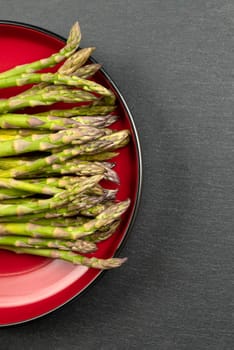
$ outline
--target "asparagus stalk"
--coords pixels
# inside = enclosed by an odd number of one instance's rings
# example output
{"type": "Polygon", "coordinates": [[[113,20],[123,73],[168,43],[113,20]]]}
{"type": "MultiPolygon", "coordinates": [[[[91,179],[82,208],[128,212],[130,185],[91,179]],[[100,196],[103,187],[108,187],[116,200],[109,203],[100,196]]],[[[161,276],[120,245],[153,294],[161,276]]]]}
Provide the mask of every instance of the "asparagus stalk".
{"type": "Polygon", "coordinates": [[[100,230],[90,235],[83,237],[82,240],[89,242],[91,242],[98,243],[108,239],[110,237],[115,233],[120,223],[120,220],[118,220],[109,225],[105,226],[100,230]]]}
{"type": "Polygon", "coordinates": [[[60,152],[44,158],[40,158],[27,164],[19,166],[15,168],[1,171],[1,177],[21,177],[29,174],[29,172],[32,173],[38,170],[54,163],[64,162],[79,155],[86,154],[92,154],[99,153],[105,151],[114,150],[118,148],[123,147],[129,142],[129,130],[122,130],[108,135],[104,136],[97,140],[93,141],[86,144],[67,149],[60,152]]]}
{"type": "MultiPolygon", "coordinates": [[[[5,158],[0,158],[0,169],[7,170],[7,169],[14,168],[24,165],[28,165],[33,161],[37,159],[38,159],[38,157],[34,158],[35,157],[30,157],[30,161],[25,157],[7,157],[5,158]]],[[[92,154],[86,154],[80,155],[75,158],[79,161],[102,161],[109,160],[113,158],[118,156],[119,152],[100,152],[102,153],[92,154]]],[[[52,178],[52,180],[48,180],[48,184],[53,182],[59,179],[52,178]]],[[[0,177],[1,175],[1,170],[0,171],[0,177]]],[[[71,177],[68,178],[72,179],[71,177]]],[[[62,181],[61,177],[60,180],[62,181]]]]}
{"type": "Polygon", "coordinates": [[[43,129],[56,131],[65,129],[70,128],[74,128],[80,126],[81,123],[71,118],[63,118],[51,116],[37,116],[26,114],[7,113],[9,114],[4,114],[0,115],[0,128],[4,129],[19,128],[28,129],[26,128],[35,129],[43,129]]]}
{"type": "Polygon", "coordinates": [[[95,49],[95,47],[88,47],[90,48],[86,48],[80,49],[68,58],[58,70],[58,73],[66,75],[72,75],[73,73],[77,74],[77,70],[86,63],[86,62],[95,49]]]}
{"type": "Polygon", "coordinates": [[[108,269],[120,267],[125,261],[126,263],[127,258],[117,258],[101,259],[93,257],[91,258],[86,257],[73,252],[69,252],[64,250],[50,249],[46,249],[26,248],[6,246],[2,246],[1,248],[7,250],[20,254],[28,254],[41,256],[56,259],[56,258],[64,260],[72,263],[89,267],[103,270],[108,269]]]}
{"type": "MultiPolygon", "coordinates": [[[[54,223],[58,220],[66,220],[70,219],[75,220],[81,217],[87,219],[93,218],[98,215],[113,204],[110,200],[109,202],[99,203],[88,208],[82,209],[81,210],[77,209],[77,206],[71,203],[65,207],[58,207],[46,210],[47,211],[37,212],[36,215],[32,213],[21,216],[0,216],[0,222],[5,223],[33,222],[36,221],[41,225],[46,225],[46,222],[41,223],[37,220],[49,220],[48,222],[49,226],[59,226],[61,225],[49,224],[51,219],[54,223]]],[[[78,221],[73,225],[64,225],[67,226],[75,226],[82,223],[78,221]]]]}
{"type": "MultiPolygon", "coordinates": [[[[40,225],[57,227],[66,226],[75,226],[83,224],[89,220],[88,218],[80,216],[73,217],[69,218],[69,217],[45,218],[39,218],[34,216],[30,221],[40,225]]],[[[21,220],[21,222],[28,222],[27,218],[22,217],[21,220]]]]}
{"type": "MultiPolygon", "coordinates": [[[[101,153],[86,155],[81,155],[76,158],[76,159],[90,161],[106,161],[118,156],[120,154],[117,152],[101,152],[101,153]]],[[[1,159],[0,161],[0,168],[1,166],[1,159]]]]}
{"type": "Polygon", "coordinates": [[[94,242],[81,240],[72,241],[55,239],[50,239],[42,238],[44,239],[36,238],[31,238],[24,236],[4,235],[6,236],[0,236],[0,249],[2,245],[3,246],[17,247],[32,248],[36,249],[41,248],[51,248],[55,249],[66,250],[83,253],[88,253],[96,251],[96,246],[94,242]]]}
{"type": "MultiPolygon", "coordinates": [[[[37,130],[29,128],[25,129],[24,128],[20,129],[6,129],[8,130],[2,129],[0,127],[0,137],[5,136],[12,136],[17,138],[17,137],[19,138],[23,136],[28,136],[34,134],[43,134],[46,132],[43,130],[37,130]]],[[[48,132],[49,134],[49,131],[48,132]]]]}
{"type": "Polygon", "coordinates": [[[62,61],[73,54],[79,45],[81,39],[81,35],[80,28],[77,21],[72,27],[69,34],[66,45],[58,52],[53,54],[49,58],[44,58],[34,62],[17,66],[7,71],[0,73],[0,79],[4,79],[12,76],[19,75],[23,73],[31,73],[35,71],[54,66],[58,63],[62,61]]]}
{"type": "Polygon", "coordinates": [[[32,193],[24,191],[14,189],[10,188],[0,188],[0,200],[2,201],[7,199],[18,198],[24,198],[32,195],[32,193]]]}
{"type": "MultiPolygon", "coordinates": [[[[91,234],[98,230],[102,227],[111,224],[120,218],[122,214],[126,211],[131,201],[127,200],[122,202],[116,203],[107,208],[93,219],[79,226],[63,227],[54,227],[48,226],[38,225],[34,223],[0,223],[0,235],[12,234],[15,235],[21,235],[38,238],[38,237],[45,238],[55,238],[71,240],[75,240],[80,238],[91,234]]],[[[20,214],[27,214],[26,210],[20,214]]],[[[0,208],[4,206],[1,204],[0,208]]],[[[7,214],[10,215],[15,215],[13,214],[7,214]]]]}
{"type": "Polygon", "coordinates": [[[13,168],[27,164],[29,161],[22,157],[8,157],[4,158],[0,158],[0,177],[1,175],[2,170],[7,170],[11,168],[13,168]]]}
{"type": "Polygon", "coordinates": [[[111,202],[106,202],[104,203],[100,203],[96,205],[89,208],[87,208],[80,210],[78,214],[85,217],[91,217],[93,218],[100,214],[105,210],[110,207],[113,203],[111,202]]]}
{"type": "MultiPolygon", "coordinates": [[[[16,190],[23,191],[23,195],[25,192],[41,194],[53,195],[62,191],[58,188],[54,186],[38,183],[32,183],[24,181],[17,180],[10,178],[0,178],[0,188],[2,187],[6,189],[12,189],[16,190]]],[[[0,191],[2,190],[1,188],[0,191]]]]}
{"type": "Polygon", "coordinates": [[[86,91],[99,94],[103,96],[114,96],[112,92],[100,84],[93,81],[81,78],[73,75],[71,76],[64,75],[57,73],[28,73],[17,76],[12,76],[8,78],[0,79],[0,88],[5,88],[15,86],[22,86],[30,84],[37,84],[43,82],[43,83],[59,85],[66,85],[74,87],[79,87],[86,91]]]}
{"type": "Polygon", "coordinates": [[[0,157],[4,157],[31,152],[38,151],[45,151],[54,148],[59,147],[62,145],[70,144],[75,141],[81,144],[101,136],[104,133],[99,129],[87,126],[80,126],[79,128],[75,128],[66,130],[63,130],[53,134],[35,135],[28,136],[20,139],[4,141],[1,144],[0,153],[0,157]]]}
{"type": "MultiPolygon", "coordinates": [[[[114,196],[114,192],[108,192],[101,195],[86,195],[88,194],[81,195],[77,195],[77,197],[73,199],[69,202],[65,203],[65,206],[61,207],[57,207],[48,208],[46,212],[44,211],[36,212],[36,218],[41,219],[46,218],[44,219],[49,219],[61,217],[73,217],[78,215],[83,210],[87,210],[90,208],[96,208],[97,213],[97,206],[101,204],[101,209],[105,208],[104,207],[104,203],[108,200],[112,200],[114,196]]],[[[19,218],[17,217],[7,216],[3,218],[0,218],[0,222],[20,222],[35,221],[35,215],[25,214],[19,218]]],[[[5,199],[2,203],[2,205],[13,205],[23,207],[29,207],[29,200],[26,198],[18,198],[16,199],[5,199]]],[[[38,198],[32,197],[30,200],[30,204],[38,204],[38,198]]]]}
{"type": "MultiPolygon", "coordinates": [[[[81,65],[85,63],[95,48],[86,48],[78,51],[71,55],[58,70],[57,72],[66,75],[70,75],[78,69],[81,65]]],[[[23,97],[31,95],[31,96],[35,94],[43,88],[43,89],[47,87],[48,85],[49,84],[44,82],[33,86],[29,89],[21,93],[21,94],[17,96],[21,98],[23,97]]]]}
{"type": "Polygon", "coordinates": [[[28,201],[22,205],[23,204],[0,204],[0,217],[16,215],[14,216],[18,216],[34,213],[39,213],[50,209],[62,207],[76,198],[78,194],[79,194],[98,183],[102,177],[97,175],[86,179],[79,183],[75,185],[69,190],[65,190],[59,193],[48,199],[39,199],[35,201],[28,201]]]}
{"type": "Polygon", "coordinates": [[[82,67],[81,67],[75,71],[75,75],[84,79],[87,79],[94,75],[101,67],[101,65],[99,64],[89,64],[82,67]]]}
{"type": "Polygon", "coordinates": [[[83,106],[75,107],[70,109],[54,110],[50,110],[45,112],[37,113],[37,115],[48,116],[48,115],[62,117],[86,116],[105,115],[106,115],[112,112],[116,109],[116,106],[108,106],[110,105],[105,106],[103,105],[99,106],[93,105],[89,105],[91,106],[83,106]]]}
{"type": "Polygon", "coordinates": [[[117,173],[112,169],[108,166],[106,162],[98,162],[78,161],[74,162],[70,161],[72,162],[68,162],[65,164],[63,163],[53,164],[50,166],[44,168],[44,170],[45,174],[49,176],[57,174],[62,175],[75,174],[81,176],[87,176],[91,175],[103,174],[105,179],[109,180],[116,183],[119,183],[119,179],[117,173]]]}
{"type": "Polygon", "coordinates": [[[20,135],[11,135],[7,133],[3,134],[0,134],[0,142],[12,140],[15,140],[21,138],[20,135]]]}
{"type": "Polygon", "coordinates": [[[29,183],[33,183],[46,185],[51,186],[51,185],[58,188],[68,188],[73,185],[85,179],[83,178],[85,177],[75,176],[64,176],[60,177],[48,177],[29,179],[28,180],[29,183]]]}
{"type": "Polygon", "coordinates": [[[4,113],[27,107],[44,106],[48,106],[57,102],[61,102],[70,103],[79,102],[94,101],[98,99],[95,95],[90,93],[86,91],[80,90],[70,89],[66,87],[61,88],[57,87],[54,90],[51,86],[50,89],[46,88],[45,92],[43,89],[39,91],[34,95],[26,95],[22,97],[16,95],[7,99],[0,100],[0,114],[4,113]]]}
{"type": "MultiPolygon", "coordinates": [[[[87,125],[95,127],[104,128],[110,125],[115,122],[119,117],[114,115],[100,116],[83,116],[70,118],[66,118],[54,116],[45,116],[25,114],[9,113],[4,114],[0,114],[0,128],[4,129],[19,128],[24,130],[27,135],[27,130],[24,129],[29,128],[34,134],[34,129],[39,130],[37,129],[44,130],[42,129],[56,131],[65,129],[78,127],[81,125],[87,125]]],[[[6,129],[5,134],[6,136],[10,135],[11,136],[19,135],[24,136],[24,131],[10,133],[6,129]]]]}
{"type": "Polygon", "coordinates": [[[101,116],[76,116],[72,118],[69,118],[81,124],[88,125],[90,125],[101,128],[100,127],[104,128],[111,125],[117,121],[118,120],[118,116],[116,115],[109,115],[103,116],[99,115],[101,116]]]}

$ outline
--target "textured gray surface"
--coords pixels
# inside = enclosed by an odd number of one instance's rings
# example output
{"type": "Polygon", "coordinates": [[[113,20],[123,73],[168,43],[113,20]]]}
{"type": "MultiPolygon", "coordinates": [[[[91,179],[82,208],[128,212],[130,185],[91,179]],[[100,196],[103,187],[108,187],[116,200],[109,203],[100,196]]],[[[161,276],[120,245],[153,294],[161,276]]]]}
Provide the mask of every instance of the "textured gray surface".
{"type": "Polygon", "coordinates": [[[234,348],[233,321],[234,269],[234,190],[233,174],[234,124],[233,114],[234,18],[234,4],[232,0],[215,1],[185,0],[85,1],[81,0],[65,1],[60,0],[20,1],[1,1],[1,18],[26,22],[44,27],[65,36],[73,22],[79,19],[83,34],[82,46],[96,45],[95,59],[101,62],[120,88],[132,111],[139,131],[143,151],[144,167],[144,179],[143,194],[140,210],[131,235],[122,253],[130,258],[128,262],[122,269],[110,272],[81,298],[44,318],[19,326],[0,330],[2,350],[35,349],[82,349],[123,350],[127,349],[188,350],[230,350],[234,348]]]}

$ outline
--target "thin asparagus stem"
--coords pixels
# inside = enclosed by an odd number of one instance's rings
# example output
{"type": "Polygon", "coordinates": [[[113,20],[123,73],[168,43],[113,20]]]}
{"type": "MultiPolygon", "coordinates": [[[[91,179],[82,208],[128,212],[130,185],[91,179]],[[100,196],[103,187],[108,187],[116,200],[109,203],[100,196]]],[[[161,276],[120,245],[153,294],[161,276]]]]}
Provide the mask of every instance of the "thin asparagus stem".
{"type": "Polygon", "coordinates": [[[28,254],[41,256],[56,259],[61,259],[70,262],[74,264],[82,265],[86,266],[90,268],[94,268],[103,270],[108,269],[120,267],[125,261],[126,263],[127,258],[119,258],[99,259],[94,257],[90,258],[80,255],[76,253],[70,252],[64,250],[50,249],[23,248],[19,247],[6,246],[2,246],[1,249],[8,250],[20,254],[28,254]]]}

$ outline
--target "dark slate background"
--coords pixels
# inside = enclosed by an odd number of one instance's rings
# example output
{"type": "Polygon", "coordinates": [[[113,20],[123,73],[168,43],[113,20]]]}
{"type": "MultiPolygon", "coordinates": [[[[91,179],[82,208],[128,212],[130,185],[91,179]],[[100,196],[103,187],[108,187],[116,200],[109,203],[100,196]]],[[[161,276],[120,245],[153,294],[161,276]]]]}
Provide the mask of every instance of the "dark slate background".
{"type": "Polygon", "coordinates": [[[0,19],[15,20],[41,26],[66,37],[73,21],[79,20],[83,34],[82,46],[95,45],[97,49],[93,56],[101,63],[120,88],[134,116],[142,144],[144,173],[143,192],[139,213],[130,237],[122,253],[130,259],[123,268],[109,272],[81,298],[48,316],[20,326],[0,329],[0,348],[4,350],[64,349],[111,350],[139,349],[176,350],[230,350],[234,348],[233,321],[234,267],[234,181],[233,177],[234,133],[233,105],[234,101],[233,71],[234,63],[234,2],[230,0],[219,1],[191,0],[118,0],[101,0],[93,1],[75,0],[25,1],[1,0],[0,19]]]}

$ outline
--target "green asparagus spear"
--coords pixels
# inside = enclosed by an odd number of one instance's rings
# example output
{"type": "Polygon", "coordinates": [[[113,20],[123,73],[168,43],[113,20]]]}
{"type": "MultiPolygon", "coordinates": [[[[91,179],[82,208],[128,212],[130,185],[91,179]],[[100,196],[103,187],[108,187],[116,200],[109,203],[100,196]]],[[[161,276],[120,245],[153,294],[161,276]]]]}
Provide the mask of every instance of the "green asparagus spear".
{"type": "Polygon", "coordinates": [[[82,79],[87,79],[94,75],[101,67],[101,65],[99,64],[90,64],[83,66],[76,70],[74,74],[79,77],[84,78],[82,79]]]}
{"type": "Polygon", "coordinates": [[[54,88],[50,87],[50,92],[47,86],[46,91],[40,90],[37,94],[21,97],[15,96],[5,99],[0,100],[0,114],[4,113],[27,107],[44,106],[48,106],[57,102],[62,102],[69,103],[80,102],[93,101],[99,99],[95,95],[83,90],[70,89],[66,87],[60,88],[59,86],[54,88]]]}
{"type": "Polygon", "coordinates": [[[50,209],[57,208],[61,207],[70,202],[79,194],[98,183],[102,177],[97,175],[98,176],[93,176],[84,180],[76,185],[72,186],[70,190],[65,190],[59,193],[48,199],[39,199],[36,201],[29,201],[23,204],[0,204],[0,216],[3,217],[3,216],[22,215],[34,213],[39,213],[50,209]]]}
{"type": "Polygon", "coordinates": [[[122,265],[128,259],[124,258],[117,258],[101,259],[93,257],[89,258],[75,253],[62,250],[52,249],[46,249],[26,248],[6,246],[2,246],[1,249],[8,250],[20,254],[28,254],[41,256],[56,259],[61,259],[70,262],[74,264],[83,265],[89,267],[103,270],[107,269],[116,268],[122,265]]]}
{"type": "MultiPolygon", "coordinates": [[[[27,192],[32,193],[42,194],[53,195],[61,192],[61,189],[51,185],[50,186],[38,183],[32,183],[24,181],[17,180],[10,178],[0,178],[0,188],[2,187],[6,189],[13,189],[23,191],[23,193],[27,192]]],[[[1,188],[0,191],[2,190],[1,188]]]]}
{"type": "MultiPolygon", "coordinates": [[[[24,157],[20,156],[22,157],[10,157],[0,158],[0,169],[7,170],[7,169],[14,168],[24,165],[28,165],[33,161],[39,158],[40,157],[30,157],[30,161],[28,158],[24,157]]],[[[102,161],[109,160],[113,158],[118,156],[120,154],[117,152],[100,152],[102,153],[92,154],[88,154],[80,155],[73,159],[77,159],[79,161],[102,161]]],[[[55,178],[53,178],[52,181],[55,181],[55,178]]],[[[0,177],[1,175],[1,170],[0,171],[0,177]]],[[[53,183],[49,181],[48,183],[53,183]]]]}
{"type": "MultiPolygon", "coordinates": [[[[21,235],[33,237],[51,238],[55,238],[71,240],[75,240],[80,238],[91,234],[98,230],[102,227],[111,224],[120,218],[122,214],[126,211],[131,201],[127,200],[122,202],[116,203],[112,205],[99,214],[94,219],[90,220],[82,225],[73,227],[55,227],[39,225],[32,223],[0,223],[0,235],[10,234],[17,235],[21,235]]],[[[28,213],[25,211],[20,213],[23,215],[28,213]]],[[[13,214],[5,214],[8,215],[15,215],[13,214]]],[[[4,206],[1,204],[0,208],[4,206]]]]}
{"type": "Polygon", "coordinates": [[[105,151],[114,150],[118,148],[123,147],[129,142],[129,130],[122,130],[108,135],[104,136],[100,138],[100,139],[83,145],[77,146],[73,148],[65,149],[58,153],[44,158],[39,159],[24,165],[14,168],[15,169],[3,170],[1,173],[1,177],[16,177],[23,176],[30,172],[34,172],[38,169],[51,165],[55,163],[60,163],[72,158],[76,157],[78,155],[87,154],[91,154],[100,153],[101,151],[105,151]]]}
{"type": "MultiPolygon", "coordinates": [[[[43,130],[37,130],[29,128],[25,129],[6,129],[8,130],[2,129],[0,127],[0,137],[5,136],[12,136],[20,138],[20,137],[24,136],[28,136],[34,134],[43,134],[46,132],[43,130]]],[[[49,131],[48,132],[49,134],[49,131]]]]}
{"type": "Polygon", "coordinates": [[[21,65],[13,68],[7,71],[0,73],[0,79],[5,79],[5,78],[17,75],[24,73],[31,73],[35,71],[54,66],[58,63],[62,61],[73,54],[79,45],[81,39],[81,35],[80,28],[77,21],[72,27],[70,31],[66,45],[58,52],[51,55],[50,57],[41,59],[37,61],[30,63],[21,65]]]}
{"type": "Polygon", "coordinates": [[[12,76],[8,78],[0,79],[0,88],[6,88],[14,86],[21,86],[31,84],[37,84],[43,82],[43,83],[59,85],[66,85],[74,87],[79,87],[86,91],[99,94],[103,96],[109,96],[114,97],[113,93],[102,85],[90,80],[84,79],[77,76],[70,76],[64,75],[57,73],[27,73],[19,76],[12,76]]]}
{"type": "Polygon", "coordinates": [[[90,47],[88,48],[84,48],[79,50],[69,57],[58,70],[58,73],[66,75],[72,75],[74,72],[76,75],[77,70],[86,63],[86,62],[95,49],[95,47],[90,47]]]}
{"type": "Polygon", "coordinates": [[[0,128],[5,129],[18,128],[40,129],[51,130],[56,131],[71,128],[79,127],[81,123],[71,118],[64,118],[49,116],[39,116],[24,114],[9,113],[7,114],[0,114],[0,128]]]}
{"type": "Polygon", "coordinates": [[[49,176],[58,174],[62,175],[75,174],[81,176],[86,176],[99,174],[103,174],[104,178],[115,183],[119,183],[119,178],[116,172],[108,166],[106,162],[96,162],[82,161],[78,161],[74,162],[70,161],[65,164],[63,163],[53,164],[50,166],[44,168],[44,170],[45,174],[49,176]]]}
{"type": "Polygon", "coordinates": [[[32,238],[25,236],[4,235],[6,236],[0,236],[0,249],[2,245],[3,246],[19,247],[30,248],[40,249],[41,248],[51,248],[55,249],[66,250],[83,253],[88,253],[96,251],[96,246],[94,242],[81,240],[72,241],[55,239],[50,239],[42,238],[44,239],[36,238],[32,238]]]}
{"type": "Polygon", "coordinates": [[[63,130],[53,134],[35,135],[29,136],[19,139],[15,140],[3,141],[1,144],[0,153],[0,157],[4,157],[36,151],[44,151],[61,146],[62,145],[71,144],[75,140],[81,144],[101,136],[104,133],[99,129],[87,126],[80,126],[79,128],[75,128],[66,130],[63,130]]]}
{"type": "Polygon", "coordinates": [[[29,173],[35,173],[35,171],[57,162],[63,162],[80,154],[93,153],[100,152],[112,142],[108,141],[104,141],[96,140],[96,142],[90,142],[84,145],[77,146],[71,149],[66,149],[57,154],[53,154],[50,156],[44,158],[40,158],[31,162],[6,170],[1,170],[1,177],[19,177],[28,176],[29,173]]]}
{"type": "Polygon", "coordinates": [[[90,242],[94,242],[96,243],[101,242],[108,239],[110,237],[115,233],[117,229],[120,224],[120,220],[118,220],[109,225],[105,226],[100,230],[90,235],[83,237],[83,240],[90,242]]]}
{"type": "Polygon", "coordinates": [[[10,188],[0,188],[0,200],[2,201],[7,199],[18,198],[23,198],[28,197],[32,195],[32,193],[24,191],[14,189],[10,188]]]}
{"type": "Polygon", "coordinates": [[[25,114],[9,113],[0,114],[0,128],[7,129],[5,132],[5,135],[15,136],[21,134],[21,136],[26,136],[22,130],[19,134],[18,132],[12,133],[8,131],[8,130],[14,128],[19,128],[25,130],[25,134],[27,134],[27,128],[34,133],[33,129],[42,129],[56,131],[65,129],[78,127],[81,125],[87,125],[95,127],[104,128],[110,125],[116,121],[118,117],[113,115],[101,116],[84,116],[69,118],[65,118],[54,116],[45,116],[25,114]]]}
{"type": "MultiPolygon", "coordinates": [[[[54,221],[59,220],[76,219],[78,216],[87,219],[93,218],[98,215],[114,203],[110,201],[108,202],[100,203],[81,210],[77,209],[77,206],[71,203],[64,207],[58,207],[46,210],[48,211],[37,212],[36,215],[32,213],[21,216],[14,216],[16,215],[8,216],[0,216],[0,222],[7,223],[32,222],[40,220],[52,220],[54,221]]],[[[60,225],[50,224],[50,221],[48,221],[49,226],[62,226],[60,225]]],[[[71,226],[76,226],[77,224],[84,223],[83,222],[78,222],[71,226]]],[[[46,225],[44,221],[43,223],[37,222],[41,225],[46,225]]],[[[64,226],[70,226],[70,224],[64,226]]]]}
{"type": "Polygon", "coordinates": [[[112,106],[106,105],[108,106],[101,105],[103,106],[97,106],[92,105],[88,106],[85,106],[75,107],[71,109],[54,110],[50,110],[45,112],[38,113],[37,115],[48,116],[48,115],[53,116],[64,117],[85,116],[106,115],[112,112],[116,109],[116,106],[112,106]]]}
{"type": "MultiPolygon", "coordinates": [[[[120,154],[117,152],[101,152],[101,153],[86,155],[81,155],[76,158],[80,160],[93,161],[106,161],[118,156],[120,154]]],[[[0,168],[1,166],[1,158],[0,160],[0,168]]]]}

